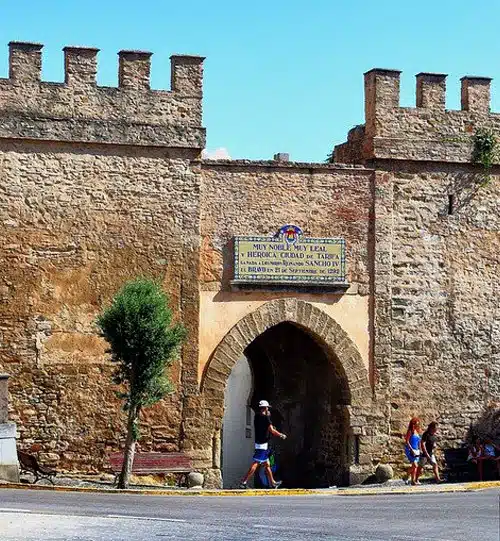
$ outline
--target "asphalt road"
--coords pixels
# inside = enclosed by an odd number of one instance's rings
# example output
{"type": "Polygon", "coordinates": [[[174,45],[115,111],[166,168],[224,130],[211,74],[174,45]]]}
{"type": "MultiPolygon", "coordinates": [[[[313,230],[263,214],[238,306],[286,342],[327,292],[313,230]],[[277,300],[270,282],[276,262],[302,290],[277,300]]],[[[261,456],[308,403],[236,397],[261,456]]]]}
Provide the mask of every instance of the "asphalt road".
{"type": "Polygon", "coordinates": [[[56,492],[0,489],[0,540],[5,541],[77,541],[193,540],[231,541],[236,540],[303,540],[306,536],[312,540],[373,541],[454,541],[463,540],[500,541],[499,505],[500,491],[494,490],[466,493],[421,494],[365,496],[235,497],[169,497],[142,495],[56,492]]]}

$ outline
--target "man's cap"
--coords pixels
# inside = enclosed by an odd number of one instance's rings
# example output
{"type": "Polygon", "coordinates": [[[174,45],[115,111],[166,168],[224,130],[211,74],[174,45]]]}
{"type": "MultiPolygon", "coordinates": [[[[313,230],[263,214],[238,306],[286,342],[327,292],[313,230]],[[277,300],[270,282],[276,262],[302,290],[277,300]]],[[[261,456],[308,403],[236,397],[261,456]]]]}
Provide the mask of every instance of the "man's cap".
{"type": "Polygon", "coordinates": [[[261,400],[259,403],[259,408],[260,408],[269,407],[267,408],[271,407],[268,401],[264,400],[261,400]]]}

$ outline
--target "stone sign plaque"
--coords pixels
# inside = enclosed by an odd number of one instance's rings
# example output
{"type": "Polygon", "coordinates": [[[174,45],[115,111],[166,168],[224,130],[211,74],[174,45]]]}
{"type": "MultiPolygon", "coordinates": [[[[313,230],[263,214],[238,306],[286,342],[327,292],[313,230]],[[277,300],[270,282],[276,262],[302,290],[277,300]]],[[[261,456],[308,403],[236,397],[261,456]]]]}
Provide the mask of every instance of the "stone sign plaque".
{"type": "Polygon", "coordinates": [[[234,283],[249,284],[255,283],[260,284],[329,285],[346,285],[345,252],[345,241],[341,238],[310,238],[304,237],[300,228],[293,225],[286,225],[280,229],[277,235],[273,237],[249,236],[234,236],[234,283]]]}

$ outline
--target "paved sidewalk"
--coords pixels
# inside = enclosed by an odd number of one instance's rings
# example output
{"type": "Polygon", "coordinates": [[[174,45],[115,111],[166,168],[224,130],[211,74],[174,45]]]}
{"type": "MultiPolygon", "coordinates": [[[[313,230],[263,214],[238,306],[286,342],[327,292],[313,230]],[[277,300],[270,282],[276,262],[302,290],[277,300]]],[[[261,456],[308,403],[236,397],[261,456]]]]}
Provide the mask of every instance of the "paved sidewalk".
{"type": "Polygon", "coordinates": [[[8,483],[0,481],[0,488],[68,492],[76,492],[119,493],[173,496],[260,496],[264,495],[279,496],[329,495],[348,496],[356,496],[390,494],[409,494],[459,492],[466,492],[482,490],[490,488],[500,488],[500,481],[495,481],[460,483],[445,483],[439,484],[427,483],[417,486],[406,485],[403,481],[396,480],[386,484],[380,485],[344,487],[340,488],[259,490],[255,489],[239,490],[209,489],[191,489],[170,487],[166,488],[146,486],[136,486],[121,490],[107,484],[100,486],[95,483],[86,483],[91,486],[85,486],[82,481],[79,485],[71,484],[60,484],[55,486],[42,484],[8,483]]]}

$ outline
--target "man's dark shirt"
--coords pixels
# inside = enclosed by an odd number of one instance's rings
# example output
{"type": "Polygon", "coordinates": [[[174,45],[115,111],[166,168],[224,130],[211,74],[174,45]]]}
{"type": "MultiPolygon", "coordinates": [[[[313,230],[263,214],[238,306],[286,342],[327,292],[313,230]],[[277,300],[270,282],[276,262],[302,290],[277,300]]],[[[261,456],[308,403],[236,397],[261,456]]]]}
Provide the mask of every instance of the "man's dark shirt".
{"type": "Polygon", "coordinates": [[[426,449],[428,454],[432,456],[435,446],[436,446],[437,438],[435,435],[431,434],[426,430],[423,434],[422,437],[422,442],[426,449]]]}
{"type": "Polygon", "coordinates": [[[254,420],[255,442],[257,444],[263,444],[268,442],[270,438],[269,428],[272,424],[271,421],[270,416],[264,415],[259,412],[255,415],[254,420]]]}

